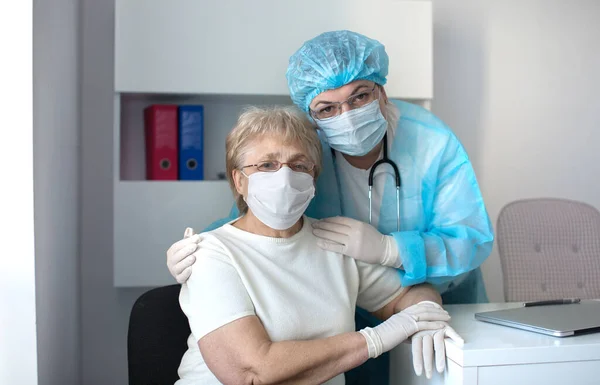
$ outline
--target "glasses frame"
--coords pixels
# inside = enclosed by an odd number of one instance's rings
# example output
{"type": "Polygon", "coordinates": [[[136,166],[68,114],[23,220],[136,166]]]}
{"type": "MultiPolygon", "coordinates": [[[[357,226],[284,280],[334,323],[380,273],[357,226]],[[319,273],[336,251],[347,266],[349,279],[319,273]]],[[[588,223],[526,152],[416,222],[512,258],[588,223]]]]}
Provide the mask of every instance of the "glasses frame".
{"type": "MultiPolygon", "coordinates": [[[[310,114],[312,118],[316,121],[323,121],[340,115],[342,110],[342,105],[347,103],[349,105],[350,109],[354,109],[353,103],[350,102],[352,99],[364,93],[371,95],[375,92],[376,89],[379,90],[378,84],[375,83],[372,89],[368,92],[361,92],[354,94],[350,96],[345,100],[340,102],[334,102],[327,104],[327,107],[337,107],[337,112],[335,115],[325,118],[320,119],[316,117],[317,111],[309,108],[310,114]]],[[[371,101],[379,100],[380,95],[379,95],[371,101]]]]}
{"type": "Polygon", "coordinates": [[[316,165],[312,162],[308,162],[306,163],[312,165],[309,170],[305,172],[303,171],[296,171],[294,170],[289,166],[293,163],[297,163],[297,161],[293,162],[289,162],[269,161],[264,161],[259,163],[242,166],[240,168],[241,172],[246,176],[248,176],[249,175],[245,174],[244,169],[250,167],[256,167],[257,171],[264,172],[276,172],[280,170],[284,165],[291,169],[292,171],[297,172],[301,172],[306,174],[310,174],[315,169],[316,165]],[[267,162],[275,163],[279,164],[279,167],[275,170],[264,171],[262,170],[258,170],[258,168],[262,163],[266,163],[267,162]]]}

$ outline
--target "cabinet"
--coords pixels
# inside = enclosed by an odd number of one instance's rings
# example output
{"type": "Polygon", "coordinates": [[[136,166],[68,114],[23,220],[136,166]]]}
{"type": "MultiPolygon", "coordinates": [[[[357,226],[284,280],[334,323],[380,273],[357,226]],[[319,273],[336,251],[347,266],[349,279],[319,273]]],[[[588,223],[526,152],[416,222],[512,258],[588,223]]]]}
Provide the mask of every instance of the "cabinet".
{"type": "Polygon", "coordinates": [[[567,384],[594,385],[598,383],[597,372],[600,365],[600,333],[583,334],[564,338],[560,338],[478,321],[474,317],[474,313],[522,307],[522,303],[490,303],[486,304],[450,305],[445,306],[452,318],[450,324],[466,342],[462,347],[447,339],[445,343],[446,353],[446,371],[440,375],[434,368],[432,379],[428,380],[424,374],[420,377],[415,376],[412,366],[411,344],[401,344],[390,352],[390,384],[421,385],[523,385],[536,384],[559,385],[567,384]]]}
{"type": "Polygon", "coordinates": [[[114,128],[114,282],[116,287],[155,286],[174,283],[165,266],[165,252],[170,245],[181,237],[186,225],[200,230],[229,211],[233,202],[227,181],[217,180],[224,169],[224,140],[243,106],[255,104],[291,104],[285,76],[289,57],[306,41],[325,31],[349,29],[382,41],[390,58],[390,67],[386,89],[388,97],[407,100],[427,105],[432,98],[432,6],[430,1],[373,0],[369,2],[354,0],[312,0],[296,1],[262,0],[199,1],[195,0],[115,0],[114,128]],[[176,182],[144,181],[144,145],[142,109],[151,103],[201,104],[205,105],[205,173],[208,180],[197,182],[176,182]]]}

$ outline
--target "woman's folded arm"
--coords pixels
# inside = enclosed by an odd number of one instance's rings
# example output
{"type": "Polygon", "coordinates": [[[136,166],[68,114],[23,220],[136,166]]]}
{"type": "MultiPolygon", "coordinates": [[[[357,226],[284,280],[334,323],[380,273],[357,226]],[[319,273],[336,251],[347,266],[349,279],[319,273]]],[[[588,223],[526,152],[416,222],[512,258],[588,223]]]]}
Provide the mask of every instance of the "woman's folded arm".
{"type": "Polygon", "coordinates": [[[365,339],[359,332],[350,332],[327,338],[303,341],[290,341],[272,342],[257,316],[247,316],[227,324],[202,337],[198,342],[201,353],[210,370],[222,383],[236,385],[277,384],[311,384],[322,383],[365,362],[369,357],[365,339]]]}
{"type": "Polygon", "coordinates": [[[272,342],[260,320],[256,315],[255,306],[231,260],[215,237],[207,237],[204,247],[196,252],[198,257],[190,278],[182,288],[180,303],[189,320],[192,332],[198,339],[198,345],[203,358],[210,371],[224,384],[244,385],[249,384],[312,384],[321,383],[363,363],[369,358],[367,343],[364,336],[357,332],[350,332],[331,337],[312,340],[290,340],[279,342],[272,342]]]}

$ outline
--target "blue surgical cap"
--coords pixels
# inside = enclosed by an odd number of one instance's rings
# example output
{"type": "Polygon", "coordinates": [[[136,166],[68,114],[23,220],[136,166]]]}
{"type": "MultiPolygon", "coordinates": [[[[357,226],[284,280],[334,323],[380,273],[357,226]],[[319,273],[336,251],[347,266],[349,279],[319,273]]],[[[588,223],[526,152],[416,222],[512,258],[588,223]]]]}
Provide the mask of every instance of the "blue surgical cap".
{"type": "Polygon", "coordinates": [[[304,43],[302,47],[290,57],[286,75],[291,98],[298,107],[307,112],[314,97],[325,91],[338,88],[356,80],[369,80],[381,85],[385,85],[388,72],[389,60],[383,45],[379,42],[357,33],[343,30],[324,33],[304,43]]]}

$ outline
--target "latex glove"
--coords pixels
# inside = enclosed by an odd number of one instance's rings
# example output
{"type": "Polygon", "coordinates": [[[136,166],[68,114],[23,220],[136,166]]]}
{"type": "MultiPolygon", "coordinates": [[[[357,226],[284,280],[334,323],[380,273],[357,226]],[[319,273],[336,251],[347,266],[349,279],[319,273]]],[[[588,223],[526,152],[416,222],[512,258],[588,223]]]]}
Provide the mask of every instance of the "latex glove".
{"type": "Polygon", "coordinates": [[[201,239],[200,235],[194,234],[194,230],[191,228],[186,228],[183,239],[173,244],[167,251],[167,266],[172,276],[181,284],[185,283],[189,278],[192,271],[192,265],[195,263],[196,259],[194,255],[192,255],[197,249],[201,239]]]}
{"type": "Polygon", "coordinates": [[[446,311],[440,307],[431,306],[431,302],[424,301],[393,315],[384,322],[373,328],[368,327],[358,331],[366,338],[369,357],[374,358],[392,349],[413,335],[414,333],[425,330],[438,330],[443,328],[445,323],[451,318],[446,311]]]}
{"type": "Polygon", "coordinates": [[[358,260],[373,264],[379,264],[399,268],[402,264],[395,239],[391,236],[381,234],[376,228],[371,225],[351,218],[343,217],[331,217],[313,223],[313,234],[319,238],[317,242],[318,246],[325,250],[343,254],[358,260]]]}
{"type": "Polygon", "coordinates": [[[461,346],[464,344],[464,341],[452,327],[445,322],[440,322],[445,326],[437,330],[432,330],[420,331],[413,335],[411,340],[412,344],[413,367],[417,376],[421,375],[424,367],[427,379],[431,379],[433,370],[434,353],[435,351],[435,362],[438,373],[443,373],[445,369],[446,355],[444,339],[449,338],[461,346]]]}

